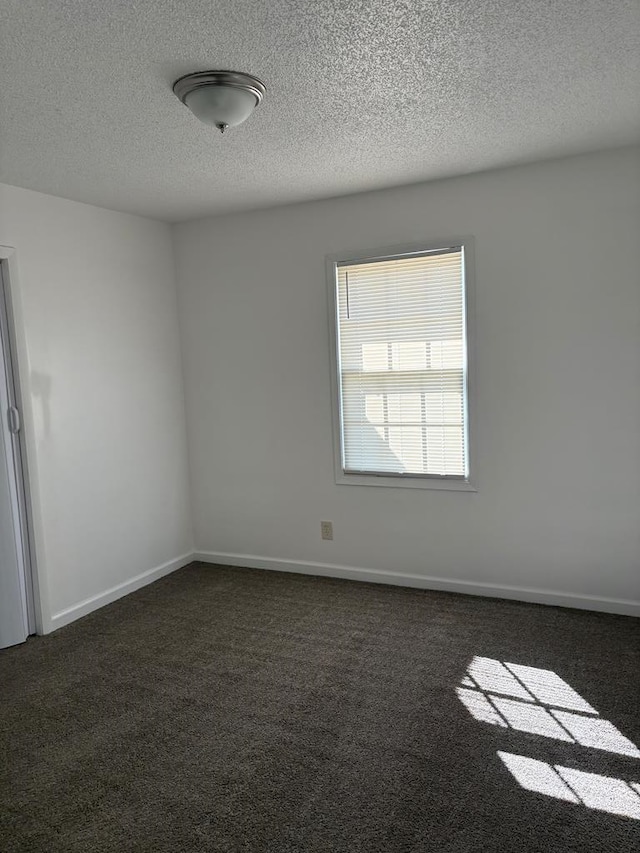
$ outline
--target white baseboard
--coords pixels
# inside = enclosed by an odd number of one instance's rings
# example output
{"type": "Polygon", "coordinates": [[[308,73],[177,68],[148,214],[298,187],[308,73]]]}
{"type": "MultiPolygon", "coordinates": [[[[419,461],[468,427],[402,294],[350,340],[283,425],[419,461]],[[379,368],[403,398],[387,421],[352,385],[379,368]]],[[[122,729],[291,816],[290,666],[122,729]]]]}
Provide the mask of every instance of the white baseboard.
{"type": "Polygon", "coordinates": [[[105,591],[83,601],[52,616],[48,633],[72,622],[122,597],[131,593],[192,562],[194,558],[193,554],[190,552],[138,575],[105,591]]]}
{"type": "Polygon", "coordinates": [[[193,553],[193,560],[208,563],[297,573],[354,580],[499,598],[640,617],[640,601],[607,598],[539,589],[485,583],[410,574],[393,573],[380,570],[314,562],[272,558],[246,554],[201,551],[193,553]]]}
{"type": "Polygon", "coordinates": [[[183,555],[147,571],[52,616],[47,633],[70,623],[194,561],[216,564],[296,573],[426,589],[446,591],[597,611],[640,617],[640,601],[608,598],[559,592],[541,589],[492,584],[411,574],[393,573],[381,570],[307,561],[299,561],[233,553],[202,551],[183,555]]]}

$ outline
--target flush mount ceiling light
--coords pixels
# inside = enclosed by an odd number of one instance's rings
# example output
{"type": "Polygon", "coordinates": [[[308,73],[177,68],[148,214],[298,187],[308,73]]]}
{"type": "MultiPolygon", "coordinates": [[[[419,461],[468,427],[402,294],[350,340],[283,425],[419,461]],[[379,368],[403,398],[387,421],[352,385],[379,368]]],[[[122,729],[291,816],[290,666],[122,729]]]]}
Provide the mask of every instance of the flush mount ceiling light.
{"type": "Polygon", "coordinates": [[[258,79],[251,75],[239,72],[220,70],[193,73],[182,77],[174,83],[173,90],[176,96],[193,112],[196,117],[205,123],[216,126],[223,134],[228,127],[239,125],[247,119],[255,107],[261,103],[266,91],[264,84],[258,79]]]}

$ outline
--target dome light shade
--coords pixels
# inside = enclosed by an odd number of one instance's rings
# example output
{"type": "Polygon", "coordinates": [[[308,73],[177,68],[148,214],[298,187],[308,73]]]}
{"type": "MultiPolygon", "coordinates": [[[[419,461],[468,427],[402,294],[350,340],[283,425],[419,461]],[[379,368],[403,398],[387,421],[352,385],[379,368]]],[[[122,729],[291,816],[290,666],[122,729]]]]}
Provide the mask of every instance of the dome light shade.
{"type": "Polygon", "coordinates": [[[263,99],[266,89],[263,83],[251,75],[230,71],[207,71],[186,75],[175,82],[173,88],[174,93],[194,114],[199,119],[205,123],[216,126],[222,133],[229,127],[238,125],[247,119],[253,110],[263,99]]]}

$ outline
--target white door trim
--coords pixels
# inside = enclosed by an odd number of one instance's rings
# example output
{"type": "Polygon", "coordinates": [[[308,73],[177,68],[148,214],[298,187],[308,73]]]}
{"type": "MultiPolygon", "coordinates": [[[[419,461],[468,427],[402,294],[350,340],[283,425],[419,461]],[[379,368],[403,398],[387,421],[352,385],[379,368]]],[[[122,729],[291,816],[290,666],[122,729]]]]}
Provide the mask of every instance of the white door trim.
{"type": "Polygon", "coordinates": [[[20,276],[16,249],[10,246],[0,245],[0,261],[7,305],[9,341],[13,360],[12,367],[16,403],[21,415],[21,428],[18,435],[20,455],[22,494],[20,498],[23,525],[26,530],[24,557],[25,588],[30,620],[29,629],[30,633],[46,634],[51,628],[49,597],[44,571],[44,543],[36,448],[36,441],[30,385],[30,365],[20,288],[20,276]]]}
{"type": "Polygon", "coordinates": [[[1,584],[2,588],[1,613],[1,638],[3,647],[24,641],[34,630],[33,609],[30,579],[27,575],[27,567],[30,566],[24,512],[22,508],[22,468],[20,458],[19,436],[14,433],[19,427],[18,411],[16,402],[7,308],[5,295],[3,264],[0,265],[0,471],[3,509],[2,528],[3,541],[1,545],[3,556],[1,584]]]}

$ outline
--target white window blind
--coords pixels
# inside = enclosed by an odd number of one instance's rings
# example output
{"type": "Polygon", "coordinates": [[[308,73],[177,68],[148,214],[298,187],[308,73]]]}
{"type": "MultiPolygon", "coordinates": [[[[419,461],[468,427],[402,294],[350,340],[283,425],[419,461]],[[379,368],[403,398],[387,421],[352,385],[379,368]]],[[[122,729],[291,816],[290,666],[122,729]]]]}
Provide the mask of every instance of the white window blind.
{"type": "Polygon", "coordinates": [[[463,246],[390,258],[336,263],[337,337],[342,467],[345,473],[465,479],[468,474],[464,263],[463,246]]]}

